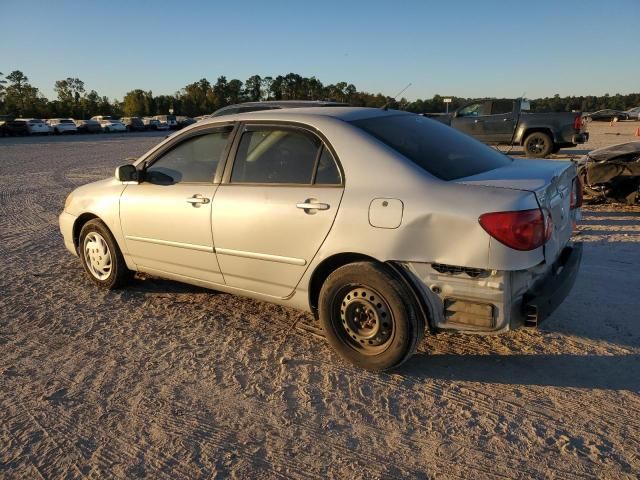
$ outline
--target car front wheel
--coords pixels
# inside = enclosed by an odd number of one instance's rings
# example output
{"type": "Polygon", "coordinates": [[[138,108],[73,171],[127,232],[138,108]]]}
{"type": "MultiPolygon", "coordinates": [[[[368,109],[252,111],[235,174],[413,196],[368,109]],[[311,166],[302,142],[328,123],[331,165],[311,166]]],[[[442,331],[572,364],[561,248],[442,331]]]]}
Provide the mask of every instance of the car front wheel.
{"type": "Polygon", "coordinates": [[[330,274],[321,289],[319,301],[319,311],[320,323],[325,333],[328,343],[345,360],[364,369],[375,371],[383,371],[398,367],[414,353],[424,334],[424,320],[411,294],[401,279],[381,265],[370,262],[357,262],[340,267],[330,274]]]}
{"type": "Polygon", "coordinates": [[[113,236],[105,224],[98,219],[94,219],[87,222],[83,227],[80,234],[78,252],[85,270],[91,280],[101,288],[114,289],[124,286],[132,276],[132,272],[128,270],[121,252],[113,236]]]}

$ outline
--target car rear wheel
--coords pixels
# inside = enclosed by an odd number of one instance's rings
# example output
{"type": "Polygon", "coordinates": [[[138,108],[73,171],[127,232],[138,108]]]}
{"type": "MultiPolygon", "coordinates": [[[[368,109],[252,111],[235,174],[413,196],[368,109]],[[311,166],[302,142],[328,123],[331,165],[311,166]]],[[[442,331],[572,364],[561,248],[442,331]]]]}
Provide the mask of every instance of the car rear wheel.
{"type": "Polygon", "coordinates": [[[79,239],[78,252],[84,268],[91,280],[101,288],[110,289],[120,288],[128,283],[134,274],[127,267],[121,252],[113,236],[105,224],[98,219],[94,219],[87,222],[82,228],[79,239]]]}
{"type": "Polygon", "coordinates": [[[398,367],[414,353],[424,334],[424,319],[402,280],[381,265],[370,262],[359,262],[343,266],[331,273],[322,286],[319,301],[319,311],[320,323],[332,348],[345,360],[364,369],[375,371],[382,371],[398,367]]]}
{"type": "Polygon", "coordinates": [[[549,155],[552,151],[554,145],[552,139],[547,133],[541,132],[534,132],[525,137],[524,146],[525,152],[528,156],[538,158],[543,158],[549,155]]]}

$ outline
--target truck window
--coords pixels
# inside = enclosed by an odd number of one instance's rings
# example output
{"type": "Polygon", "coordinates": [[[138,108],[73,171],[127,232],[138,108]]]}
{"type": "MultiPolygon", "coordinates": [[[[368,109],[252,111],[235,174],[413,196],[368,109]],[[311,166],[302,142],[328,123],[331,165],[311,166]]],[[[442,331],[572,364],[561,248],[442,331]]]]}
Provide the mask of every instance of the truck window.
{"type": "Polygon", "coordinates": [[[477,102],[479,103],[474,103],[466,106],[460,109],[457,114],[458,117],[475,117],[489,114],[487,113],[485,106],[486,102],[477,102]]]}
{"type": "Polygon", "coordinates": [[[511,113],[513,112],[513,100],[494,100],[491,104],[491,115],[497,115],[511,113]]]}

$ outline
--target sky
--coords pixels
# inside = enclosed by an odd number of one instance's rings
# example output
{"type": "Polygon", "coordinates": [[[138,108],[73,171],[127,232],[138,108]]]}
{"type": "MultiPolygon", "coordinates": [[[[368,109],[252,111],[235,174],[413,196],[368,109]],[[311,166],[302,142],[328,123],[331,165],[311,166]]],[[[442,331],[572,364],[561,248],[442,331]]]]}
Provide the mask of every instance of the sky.
{"type": "Polygon", "coordinates": [[[142,0],[134,1],[0,0],[2,39],[0,46],[0,72],[6,74],[19,68],[46,97],[54,99],[53,82],[72,76],[82,79],[87,89],[120,100],[126,92],[137,88],[168,95],[203,77],[214,83],[219,75],[244,80],[253,74],[274,76],[291,72],[319,78],[324,84],[346,81],[365,91],[393,96],[410,82],[412,86],[402,95],[409,99],[430,98],[435,94],[469,97],[530,97],[640,92],[640,0],[539,0],[531,2],[492,0],[353,1],[288,1],[142,0]]]}

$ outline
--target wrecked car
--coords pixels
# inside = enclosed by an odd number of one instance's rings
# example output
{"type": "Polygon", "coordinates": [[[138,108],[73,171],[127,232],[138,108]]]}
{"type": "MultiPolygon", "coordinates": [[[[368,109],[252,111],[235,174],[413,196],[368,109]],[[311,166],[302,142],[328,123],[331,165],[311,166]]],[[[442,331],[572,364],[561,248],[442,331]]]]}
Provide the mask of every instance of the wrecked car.
{"type": "Polygon", "coordinates": [[[640,203],[640,141],[609,146],[591,151],[578,161],[578,170],[580,178],[584,186],[584,197],[586,203],[618,202],[631,204],[640,203]]]}
{"type": "Polygon", "coordinates": [[[204,120],[171,136],[133,162],[116,168],[115,177],[79,187],[68,196],[58,221],[67,249],[79,258],[89,280],[108,290],[124,286],[136,271],[304,310],[317,317],[330,345],[343,359],[374,372],[399,366],[413,354],[426,331],[451,330],[490,335],[542,321],[563,301],[575,281],[582,254],[581,245],[570,240],[580,206],[576,170],[572,163],[540,160],[514,160],[457,131],[428,118],[404,112],[370,108],[316,107],[243,113],[204,120]]]}

